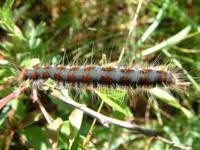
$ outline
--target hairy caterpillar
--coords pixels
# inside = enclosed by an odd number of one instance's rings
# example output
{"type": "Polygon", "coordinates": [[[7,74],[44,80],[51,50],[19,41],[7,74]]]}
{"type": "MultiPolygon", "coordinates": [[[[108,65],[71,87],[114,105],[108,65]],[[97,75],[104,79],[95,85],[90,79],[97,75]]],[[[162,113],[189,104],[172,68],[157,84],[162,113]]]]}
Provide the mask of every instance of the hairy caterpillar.
{"type": "Polygon", "coordinates": [[[55,67],[51,66],[40,67],[38,66],[31,69],[24,69],[21,73],[19,77],[19,81],[32,80],[30,81],[45,80],[49,78],[57,81],[65,83],[75,83],[79,84],[80,83],[87,84],[112,86],[133,87],[131,88],[140,87],[145,87],[166,86],[177,86],[183,88],[189,84],[180,81],[176,74],[172,73],[168,68],[164,67],[144,67],[138,68],[120,67],[89,65],[86,66],[73,66],[69,67],[59,66],[55,67]]]}

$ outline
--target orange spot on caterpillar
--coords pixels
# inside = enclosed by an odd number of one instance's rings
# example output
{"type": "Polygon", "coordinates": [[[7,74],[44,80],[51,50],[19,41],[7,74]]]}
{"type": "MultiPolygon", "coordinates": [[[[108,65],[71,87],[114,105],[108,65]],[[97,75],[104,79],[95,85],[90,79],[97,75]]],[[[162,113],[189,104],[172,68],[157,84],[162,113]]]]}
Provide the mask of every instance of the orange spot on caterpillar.
{"type": "Polygon", "coordinates": [[[90,70],[94,69],[95,66],[91,66],[93,65],[89,66],[85,66],[84,68],[84,71],[92,71],[90,70]]]}
{"type": "Polygon", "coordinates": [[[143,67],[145,68],[141,68],[140,71],[142,73],[147,73],[153,70],[148,67],[143,67]]]}
{"type": "Polygon", "coordinates": [[[88,83],[89,83],[91,78],[90,77],[90,76],[86,74],[87,75],[83,75],[82,78],[83,82],[88,83]]]}
{"type": "Polygon", "coordinates": [[[42,77],[43,79],[48,78],[49,78],[49,75],[47,71],[45,72],[43,72],[42,77]]]}
{"type": "Polygon", "coordinates": [[[32,68],[36,69],[40,69],[41,67],[37,65],[32,68]]]}
{"type": "Polygon", "coordinates": [[[129,84],[130,80],[128,77],[121,77],[120,80],[121,83],[126,85],[129,84]]]}
{"type": "Polygon", "coordinates": [[[55,75],[54,73],[54,77],[56,80],[60,80],[62,78],[60,74],[61,73],[56,73],[55,75]]]}
{"type": "Polygon", "coordinates": [[[35,72],[33,72],[31,76],[32,81],[33,80],[36,80],[38,78],[38,74],[35,72]]]}
{"type": "Polygon", "coordinates": [[[122,67],[121,72],[128,73],[132,72],[134,70],[130,68],[123,68],[122,67]]]}
{"type": "Polygon", "coordinates": [[[75,71],[79,69],[79,66],[73,66],[68,69],[71,71],[75,71]]]}
{"type": "Polygon", "coordinates": [[[19,76],[19,80],[22,81],[26,80],[27,79],[26,75],[27,71],[28,70],[24,69],[19,76]]]}
{"type": "Polygon", "coordinates": [[[2,60],[6,59],[6,56],[2,53],[0,53],[0,60],[2,60]]]}
{"type": "Polygon", "coordinates": [[[115,69],[113,67],[109,66],[107,67],[103,67],[102,70],[108,72],[113,71],[115,69]]]}
{"type": "Polygon", "coordinates": [[[53,67],[49,65],[44,67],[45,69],[49,69],[53,67]]]}
{"type": "Polygon", "coordinates": [[[164,83],[166,80],[166,72],[162,70],[160,70],[159,73],[160,74],[159,79],[160,84],[164,83]]]}
{"type": "Polygon", "coordinates": [[[58,66],[57,69],[60,70],[64,70],[65,68],[65,67],[61,65],[62,66],[58,66]]]}
{"type": "Polygon", "coordinates": [[[112,78],[108,76],[101,76],[101,80],[104,84],[108,84],[112,83],[112,78]]]}
{"type": "Polygon", "coordinates": [[[144,76],[140,78],[141,84],[144,85],[149,85],[149,79],[145,76],[144,76]]]}
{"type": "Polygon", "coordinates": [[[68,74],[67,76],[67,80],[70,82],[74,82],[76,78],[74,74],[68,74]]]}

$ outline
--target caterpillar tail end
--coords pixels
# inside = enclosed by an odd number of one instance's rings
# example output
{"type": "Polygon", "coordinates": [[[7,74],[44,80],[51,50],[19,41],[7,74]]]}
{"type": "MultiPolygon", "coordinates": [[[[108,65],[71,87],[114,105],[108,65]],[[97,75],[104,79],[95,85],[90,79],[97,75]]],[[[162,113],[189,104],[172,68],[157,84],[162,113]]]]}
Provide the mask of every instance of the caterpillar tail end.
{"type": "Polygon", "coordinates": [[[180,89],[185,90],[192,84],[189,82],[176,82],[176,87],[177,85],[180,89]]]}

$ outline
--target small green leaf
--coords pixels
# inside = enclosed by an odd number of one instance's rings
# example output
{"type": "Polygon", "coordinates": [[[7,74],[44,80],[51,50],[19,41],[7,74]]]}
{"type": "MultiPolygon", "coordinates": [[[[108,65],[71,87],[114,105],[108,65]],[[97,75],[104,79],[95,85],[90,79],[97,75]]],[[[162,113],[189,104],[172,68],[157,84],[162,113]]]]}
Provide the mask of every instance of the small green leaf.
{"type": "Polygon", "coordinates": [[[115,150],[119,148],[120,146],[121,145],[130,141],[132,141],[138,137],[134,134],[126,136],[121,136],[117,138],[113,141],[112,142],[110,146],[109,145],[109,150],[115,150]]]}
{"type": "Polygon", "coordinates": [[[126,115],[127,116],[132,117],[133,115],[130,110],[126,103],[125,101],[124,103],[124,99],[126,95],[126,92],[125,91],[117,90],[114,91],[110,90],[106,90],[100,89],[97,91],[97,90],[95,91],[96,93],[100,98],[114,109],[126,115]]]}
{"type": "Polygon", "coordinates": [[[34,58],[32,59],[26,59],[21,63],[21,67],[22,66],[26,68],[30,68],[37,65],[41,63],[39,59],[38,58],[34,58]]]}
{"type": "Polygon", "coordinates": [[[15,0],[6,0],[3,6],[3,9],[6,10],[10,10],[11,9],[13,4],[15,0]]]}
{"type": "Polygon", "coordinates": [[[82,111],[78,109],[74,109],[71,113],[69,117],[70,127],[71,130],[70,131],[69,147],[70,150],[76,137],[78,133],[78,132],[80,129],[82,122],[83,117],[83,113],[82,111]]]}
{"type": "Polygon", "coordinates": [[[42,22],[37,25],[35,30],[36,36],[38,36],[42,35],[45,31],[45,23],[42,22]]]}
{"type": "Polygon", "coordinates": [[[63,121],[62,126],[61,124],[59,136],[60,143],[60,145],[61,143],[66,150],[69,146],[69,141],[68,141],[70,134],[70,124],[68,120],[67,121],[63,121]]]}
{"type": "Polygon", "coordinates": [[[61,124],[60,133],[65,137],[63,138],[68,138],[70,135],[70,122],[68,121],[63,121],[62,126],[61,124]]]}
{"type": "Polygon", "coordinates": [[[28,143],[33,146],[34,149],[37,150],[49,150],[50,148],[47,142],[46,141],[45,131],[44,128],[40,127],[28,127],[30,128],[25,128],[22,133],[22,135],[27,142],[28,143]]]}
{"type": "Polygon", "coordinates": [[[52,122],[52,123],[47,126],[46,134],[48,139],[48,141],[51,146],[52,150],[56,150],[57,149],[58,139],[58,135],[60,127],[62,123],[63,122],[61,118],[57,118],[57,119],[52,122]]]}
{"type": "Polygon", "coordinates": [[[193,117],[193,114],[188,110],[179,104],[179,103],[176,99],[176,98],[172,96],[172,95],[165,91],[159,88],[154,88],[149,90],[151,94],[161,100],[165,103],[176,108],[181,110],[186,116],[186,117],[190,118],[193,117]]]}
{"type": "Polygon", "coordinates": [[[26,115],[18,124],[18,128],[21,129],[23,129],[38,121],[43,118],[42,113],[38,110],[31,112],[26,115]]]}
{"type": "Polygon", "coordinates": [[[0,65],[5,65],[9,64],[9,61],[5,59],[0,59],[0,65]]]}
{"type": "Polygon", "coordinates": [[[9,104],[15,111],[15,115],[22,117],[24,117],[26,113],[25,110],[25,108],[23,104],[22,100],[17,99],[13,99],[13,100],[9,102],[9,104]]]}
{"type": "Polygon", "coordinates": [[[24,39],[23,35],[20,29],[16,26],[13,18],[12,17],[12,6],[14,2],[14,0],[6,0],[3,6],[3,7],[0,8],[0,27],[1,27],[6,31],[7,31],[10,36],[12,36],[16,37],[21,40],[25,40],[24,39]]]}

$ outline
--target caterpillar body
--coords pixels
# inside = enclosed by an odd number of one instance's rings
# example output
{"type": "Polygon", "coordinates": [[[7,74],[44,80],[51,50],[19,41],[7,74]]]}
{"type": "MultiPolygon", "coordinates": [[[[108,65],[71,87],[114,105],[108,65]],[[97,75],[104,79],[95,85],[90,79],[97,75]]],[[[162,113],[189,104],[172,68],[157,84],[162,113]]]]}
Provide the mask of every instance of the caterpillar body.
{"type": "Polygon", "coordinates": [[[57,81],[65,83],[75,83],[79,84],[80,83],[87,84],[112,86],[133,87],[131,88],[141,87],[145,87],[152,86],[150,87],[161,86],[172,86],[176,85],[181,87],[186,85],[188,83],[180,82],[175,74],[165,67],[143,67],[139,68],[119,67],[107,66],[89,65],[86,66],[73,66],[69,67],[59,66],[55,67],[51,66],[40,67],[38,66],[31,69],[24,69],[21,73],[19,77],[19,81],[32,80],[30,81],[45,80],[49,78],[57,81]]]}

